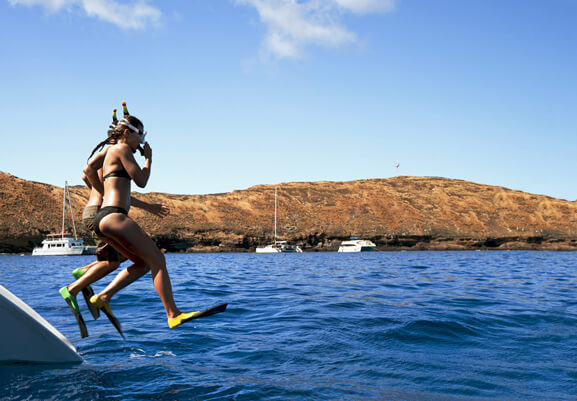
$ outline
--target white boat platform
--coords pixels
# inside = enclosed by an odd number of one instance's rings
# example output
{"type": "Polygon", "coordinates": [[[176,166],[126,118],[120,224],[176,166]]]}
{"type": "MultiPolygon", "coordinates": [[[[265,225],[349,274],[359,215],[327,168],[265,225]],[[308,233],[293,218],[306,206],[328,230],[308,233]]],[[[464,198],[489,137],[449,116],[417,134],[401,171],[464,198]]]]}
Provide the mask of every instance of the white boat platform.
{"type": "Polygon", "coordinates": [[[28,305],[0,284],[0,321],[2,321],[2,330],[0,330],[0,363],[22,362],[35,363],[81,363],[82,359],[68,339],[28,305]]]}

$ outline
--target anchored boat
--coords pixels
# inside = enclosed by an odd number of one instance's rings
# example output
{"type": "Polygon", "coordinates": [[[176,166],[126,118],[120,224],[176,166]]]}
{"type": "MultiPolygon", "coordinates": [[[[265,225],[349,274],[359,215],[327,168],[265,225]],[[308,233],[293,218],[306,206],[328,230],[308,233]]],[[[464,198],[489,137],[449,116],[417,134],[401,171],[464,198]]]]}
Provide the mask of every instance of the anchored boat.
{"type": "Polygon", "coordinates": [[[94,254],[96,248],[92,246],[85,246],[83,240],[77,238],[73,210],[69,190],[66,181],[65,183],[63,200],[62,223],[62,231],[59,233],[54,233],[48,234],[42,242],[42,246],[33,248],[32,256],[69,256],[87,254],[94,254]],[[69,206],[73,230],[73,236],[69,233],[65,231],[66,217],[66,202],[67,198],[69,206]]]}
{"type": "Polygon", "coordinates": [[[350,239],[346,241],[342,241],[339,247],[338,252],[361,252],[372,251],[377,247],[372,241],[368,240],[364,240],[358,237],[350,237],[350,239]]]}
{"type": "Polygon", "coordinates": [[[80,255],[84,254],[85,245],[82,239],[78,239],[65,232],[60,233],[54,233],[48,234],[42,242],[42,247],[35,247],[32,253],[33,256],[67,256],[80,255]]]}
{"type": "Polygon", "coordinates": [[[277,190],[275,187],[275,203],[274,226],[274,243],[256,248],[256,253],[298,253],[302,252],[301,248],[295,245],[291,245],[286,242],[288,241],[278,241],[277,238],[277,190]]]}
{"type": "Polygon", "coordinates": [[[297,253],[303,251],[297,246],[288,244],[287,241],[276,241],[272,244],[270,244],[263,247],[257,247],[256,250],[257,253],[297,253]]]}

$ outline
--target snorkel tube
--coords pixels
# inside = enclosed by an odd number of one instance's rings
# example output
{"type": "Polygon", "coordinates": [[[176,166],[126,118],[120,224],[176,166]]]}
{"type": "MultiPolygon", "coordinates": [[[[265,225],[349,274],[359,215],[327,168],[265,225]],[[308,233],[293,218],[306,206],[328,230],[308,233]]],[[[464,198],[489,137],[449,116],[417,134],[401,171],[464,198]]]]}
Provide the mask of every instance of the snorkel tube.
{"type": "MultiPolygon", "coordinates": [[[[125,101],[123,101],[122,104],[123,114],[123,118],[124,118],[130,115],[129,110],[128,112],[127,106],[125,101]]],[[[142,137],[142,142],[137,148],[141,155],[142,156],[144,156],[144,151],[141,145],[145,144],[144,143],[144,138],[146,135],[146,133],[144,133],[142,137]]],[[[126,125],[136,130],[136,129],[126,122],[121,125],[126,125]]],[[[116,108],[115,111],[116,113],[116,108]]],[[[114,115],[115,117],[115,112],[114,115]]]]}
{"type": "Polygon", "coordinates": [[[109,125],[107,133],[108,137],[110,137],[113,133],[117,126],[118,122],[118,120],[116,114],[117,109],[113,109],[112,118],[112,123],[109,125]]]}

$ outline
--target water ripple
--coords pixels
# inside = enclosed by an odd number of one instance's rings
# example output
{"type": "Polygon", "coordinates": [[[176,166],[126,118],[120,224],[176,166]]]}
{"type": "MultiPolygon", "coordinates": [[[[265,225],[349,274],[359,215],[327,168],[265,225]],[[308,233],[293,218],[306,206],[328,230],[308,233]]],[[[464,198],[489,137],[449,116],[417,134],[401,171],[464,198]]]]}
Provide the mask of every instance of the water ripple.
{"type": "MultiPolygon", "coordinates": [[[[542,399],[571,400],[577,391],[577,304],[575,300],[577,253],[532,252],[377,252],[364,254],[339,254],[335,253],[286,255],[228,254],[166,255],[176,300],[182,309],[193,310],[228,301],[228,312],[192,322],[176,330],[168,330],[164,313],[149,274],[117,295],[111,306],[122,321],[127,340],[120,338],[105,317],[93,322],[80,300],[91,336],[83,340],[57,290],[72,279],[69,271],[92,260],[88,257],[64,258],[0,257],[1,283],[43,315],[76,345],[85,362],[78,366],[0,365],[0,400],[49,399],[100,399],[203,400],[399,399],[414,400],[542,399]],[[42,277],[41,284],[29,281],[30,270],[42,277]]],[[[95,290],[103,289],[110,279],[94,285],[95,290]]]]}

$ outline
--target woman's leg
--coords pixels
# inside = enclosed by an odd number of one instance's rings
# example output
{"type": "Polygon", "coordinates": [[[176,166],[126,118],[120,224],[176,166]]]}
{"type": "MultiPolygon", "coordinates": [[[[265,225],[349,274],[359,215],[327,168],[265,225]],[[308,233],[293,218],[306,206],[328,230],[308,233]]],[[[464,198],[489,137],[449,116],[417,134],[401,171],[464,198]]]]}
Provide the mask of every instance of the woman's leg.
{"type": "Polygon", "coordinates": [[[88,271],[98,263],[98,260],[97,260],[81,268],[84,273],[86,273],[88,271]]]}
{"type": "Polygon", "coordinates": [[[166,314],[169,319],[176,317],[181,313],[174,301],[170,279],[168,273],[164,256],[149,236],[129,217],[121,213],[113,213],[104,217],[100,222],[100,229],[109,240],[114,247],[126,255],[133,255],[142,261],[150,268],[155,288],[162,301],[165,308],[166,314]]]}
{"type": "Polygon", "coordinates": [[[105,302],[110,302],[110,300],[116,293],[143,276],[150,270],[146,265],[137,264],[133,264],[119,272],[112,282],[101,292],[97,295],[105,302]]]}
{"type": "Polygon", "coordinates": [[[82,269],[85,273],[71,285],[67,286],[70,293],[74,296],[84,288],[89,285],[101,279],[115,270],[120,266],[120,264],[127,260],[127,257],[121,254],[111,246],[108,242],[101,238],[98,239],[100,243],[96,261],[82,269]]]}
{"type": "Polygon", "coordinates": [[[75,297],[82,289],[91,284],[99,280],[110,273],[118,268],[121,262],[101,261],[96,261],[84,275],[74,282],[68,286],[68,291],[75,297]]]}

